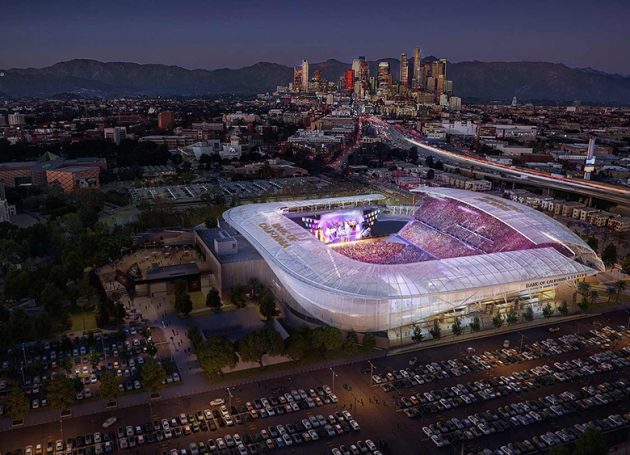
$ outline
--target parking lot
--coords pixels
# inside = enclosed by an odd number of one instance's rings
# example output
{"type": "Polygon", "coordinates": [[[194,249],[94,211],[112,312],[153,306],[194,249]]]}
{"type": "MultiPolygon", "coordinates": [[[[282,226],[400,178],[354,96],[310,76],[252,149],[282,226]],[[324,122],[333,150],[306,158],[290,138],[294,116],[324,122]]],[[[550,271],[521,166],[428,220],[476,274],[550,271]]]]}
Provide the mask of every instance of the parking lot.
{"type": "MultiPolygon", "coordinates": [[[[153,355],[157,350],[149,330],[140,326],[126,325],[120,333],[106,333],[98,332],[79,337],[65,337],[58,341],[45,342],[25,345],[19,349],[3,351],[0,355],[0,412],[5,413],[5,400],[11,387],[16,384],[24,390],[32,411],[47,407],[49,403],[46,389],[51,377],[66,372],[83,386],[75,395],[78,402],[99,396],[100,379],[105,371],[112,371],[118,379],[119,392],[123,393],[142,390],[139,370],[147,358],[153,355]]],[[[171,365],[165,364],[167,370],[173,370],[171,365]]]]}
{"type": "MultiPolygon", "coordinates": [[[[361,362],[286,375],[264,381],[250,380],[227,389],[219,386],[214,391],[184,398],[154,401],[151,415],[147,406],[138,406],[119,411],[113,410],[81,418],[64,420],[65,438],[91,435],[91,447],[79,439],[69,453],[96,453],[94,432],[98,431],[102,441],[108,437],[112,451],[122,444],[119,431],[133,453],[171,453],[172,449],[194,453],[220,453],[245,453],[235,441],[240,440],[247,453],[362,453],[378,451],[384,454],[427,453],[450,453],[454,452],[514,454],[544,452],[551,443],[574,439],[589,421],[602,428],[610,441],[626,427],[630,408],[628,374],[630,333],[622,327],[629,317],[624,310],[583,320],[536,328],[426,350],[361,362]],[[342,411],[348,411],[360,429],[354,431],[342,411]],[[222,400],[233,423],[225,421],[219,402],[213,400],[222,400]],[[103,421],[112,416],[118,420],[108,429],[101,428],[103,421]],[[300,396],[295,411],[285,394],[300,396]],[[289,447],[278,426],[282,427],[292,441],[289,447]],[[219,437],[227,446],[222,452],[218,448],[219,437]],[[172,435],[166,436],[164,418],[168,423],[172,435]],[[331,425],[335,434],[329,433],[326,425],[331,425]],[[325,387],[337,398],[335,403],[325,387]],[[227,447],[231,437],[235,447],[227,447]],[[323,427],[319,415],[327,422],[323,427]],[[134,434],[128,436],[130,425],[134,434]]],[[[25,428],[11,432],[12,440],[9,445],[5,433],[0,434],[0,450],[41,444],[44,451],[49,440],[54,444],[60,438],[59,424],[46,424],[29,431],[25,428]],[[40,441],[32,440],[31,434],[46,435],[40,441]]]]}

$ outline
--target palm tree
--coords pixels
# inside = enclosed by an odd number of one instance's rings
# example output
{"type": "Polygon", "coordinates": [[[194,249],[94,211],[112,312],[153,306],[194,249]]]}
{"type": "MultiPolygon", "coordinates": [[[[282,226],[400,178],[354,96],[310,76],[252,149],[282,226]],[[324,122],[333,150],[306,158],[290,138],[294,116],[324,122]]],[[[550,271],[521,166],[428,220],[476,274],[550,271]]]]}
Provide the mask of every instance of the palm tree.
{"type": "Polygon", "coordinates": [[[598,291],[596,290],[591,290],[589,294],[589,297],[591,306],[593,305],[598,296],[598,291]]]}
{"type": "Polygon", "coordinates": [[[613,296],[615,296],[617,292],[615,287],[613,286],[608,286],[606,289],[606,294],[608,298],[607,303],[608,304],[610,304],[610,302],[613,296]]]}
{"type": "Polygon", "coordinates": [[[626,282],[622,280],[618,280],[614,285],[615,290],[616,288],[616,299],[615,303],[619,303],[620,296],[622,292],[626,289],[626,282]]]}
{"type": "Polygon", "coordinates": [[[585,281],[582,281],[578,283],[578,292],[583,296],[587,296],[589,293],[591,286],[590,284],[585,281]]]}

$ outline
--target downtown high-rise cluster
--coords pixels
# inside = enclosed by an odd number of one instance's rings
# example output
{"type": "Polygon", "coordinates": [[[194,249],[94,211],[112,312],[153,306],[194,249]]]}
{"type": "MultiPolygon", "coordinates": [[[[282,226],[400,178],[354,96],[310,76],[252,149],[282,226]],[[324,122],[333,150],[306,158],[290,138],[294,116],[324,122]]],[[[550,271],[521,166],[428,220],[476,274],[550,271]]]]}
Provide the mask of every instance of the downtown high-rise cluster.
{"type": "MultiPolygon", "coordinates": [[[[290,88],[294,93],[312,93],[326,91],[330,89],[338,90],[359,99],[363,99],[375,96],[384,99],[392,99],[413,100],[420,103],[453,104],[450,99],[453,92],[453,82],[447,79],[447,59],[426,59],[423,63],[421,48],[415,47],[412,59],[403,52],[400,58],[398,76],[397,80],[393,75],[390,61],[384,60],[378,62],[376,74],[370,74],[370,65],[363,55],[353,59],[351,67],[346,70],[339,80],[331,83],[324,80],[320,72],[316,70],[311,78],[309,70],[309,63],[305,58],[300,66],[294,67],[294,75],[293,82],[290,88]]],[[[453,101],[458,102],[456,97],[453,101]]]]}

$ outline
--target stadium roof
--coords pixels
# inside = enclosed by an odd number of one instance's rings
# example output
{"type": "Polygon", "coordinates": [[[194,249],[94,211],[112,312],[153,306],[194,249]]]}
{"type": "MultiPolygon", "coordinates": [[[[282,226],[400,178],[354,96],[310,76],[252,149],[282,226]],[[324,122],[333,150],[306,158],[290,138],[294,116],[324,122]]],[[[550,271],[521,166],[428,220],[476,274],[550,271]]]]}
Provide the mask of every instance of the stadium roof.
{"type": "MultiPolygon", "coordinates": [[[[276,263],[289,274],[318,288],[328,288],[340,293],[347,293],[375,297],[400,297],[444,292],[486,286],[503,284],[507,282],[535,280],[555,276],[589,273],[593,270],[566,257],[551,247],[460,257],[406,264],[370,264],[357,261],[336,252],[318,240],[304,229],[283,215],[283,209],[290,207],[336,204],[342,205],[365,204],[381,198],[380,194],[321,200],[280,202],[239,206],[228,210],[224,216],[229,223],[242,233],[265,258],[276,263]]],[[[546,216],[535,212],[536,217],[546,216]]]]}

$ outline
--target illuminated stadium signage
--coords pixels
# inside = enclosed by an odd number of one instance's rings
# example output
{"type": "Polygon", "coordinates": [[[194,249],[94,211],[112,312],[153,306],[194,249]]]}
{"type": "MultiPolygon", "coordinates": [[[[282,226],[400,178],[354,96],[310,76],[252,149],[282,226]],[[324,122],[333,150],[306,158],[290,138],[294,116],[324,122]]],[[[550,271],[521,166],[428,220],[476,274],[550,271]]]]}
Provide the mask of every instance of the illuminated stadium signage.
{"type": "Polygon", "coordinates": [[[554,286],[559,283],[571,280],[572,281],[586,277],[586,274],[582,273],[583,274],[574,274],[566,277],[537,281],[526,283],[526,289],[541,288],[550,286],[554,286]]]}
{"type": "Polygon", "coordinates": [[[301,240],[300,236],[294,234],[289,232],[285,227],[278,223],[275,223],[271,225],[267,223],[260,223],[259,227],[264,231],[271,237],[283,248],[290,246],[291,242],[295,242],[301,240]]]}

